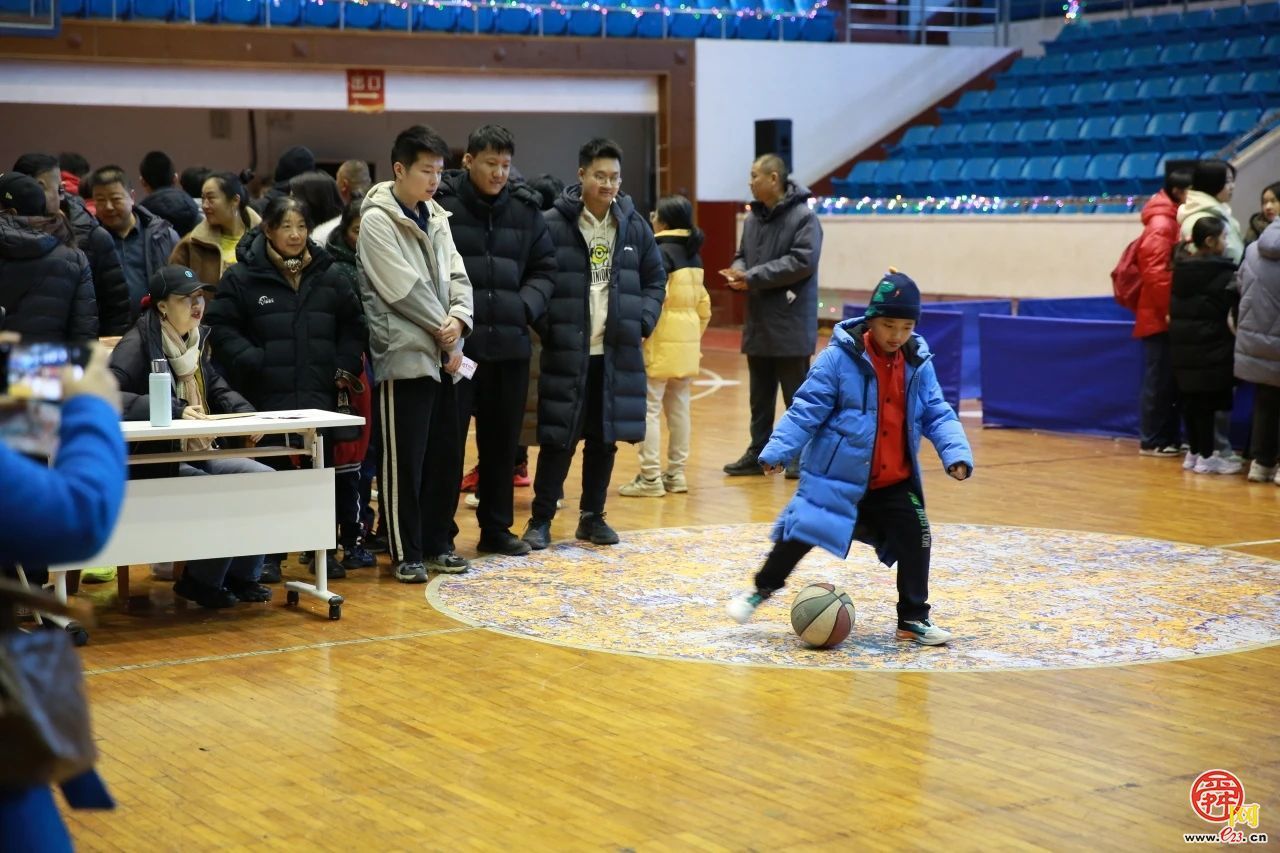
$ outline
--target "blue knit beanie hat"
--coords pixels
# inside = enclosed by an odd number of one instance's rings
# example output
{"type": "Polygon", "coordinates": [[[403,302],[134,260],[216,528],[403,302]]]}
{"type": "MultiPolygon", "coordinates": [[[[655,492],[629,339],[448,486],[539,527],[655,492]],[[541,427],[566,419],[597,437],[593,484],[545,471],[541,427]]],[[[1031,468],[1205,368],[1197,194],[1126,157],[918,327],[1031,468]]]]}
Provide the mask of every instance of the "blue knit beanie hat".
{"type": "Polygon", "coordinates": [[[882,317],[920,321],[921,305],[919,288],[911,278],[891,267],[889,271],[882,277],[875,290],[865,313],[866,318],[882,317]]]}

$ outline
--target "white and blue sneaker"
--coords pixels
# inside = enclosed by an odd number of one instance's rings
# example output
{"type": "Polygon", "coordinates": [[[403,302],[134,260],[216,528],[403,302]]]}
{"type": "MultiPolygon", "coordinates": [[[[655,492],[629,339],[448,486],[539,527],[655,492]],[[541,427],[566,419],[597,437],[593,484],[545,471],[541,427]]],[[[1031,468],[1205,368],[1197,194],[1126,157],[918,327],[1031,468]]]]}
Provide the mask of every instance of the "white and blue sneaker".
{"type": "Polygon", "coordinates": [[[907,639],[922,645],[931,646],[945,644],[952,638],[952,634],[935,625],[928,619],[916,621],[903,621],[899,623],[895,636],[900,639],[907,639]]]}
{"type": "Polygon", "coordinates": [[[768,598],[757,591],[748,593],[742,593],[732,599],[727,606],[727,611],[730,617],[740,624],[745,624],[751,619],[757,607],[768,598]]]}

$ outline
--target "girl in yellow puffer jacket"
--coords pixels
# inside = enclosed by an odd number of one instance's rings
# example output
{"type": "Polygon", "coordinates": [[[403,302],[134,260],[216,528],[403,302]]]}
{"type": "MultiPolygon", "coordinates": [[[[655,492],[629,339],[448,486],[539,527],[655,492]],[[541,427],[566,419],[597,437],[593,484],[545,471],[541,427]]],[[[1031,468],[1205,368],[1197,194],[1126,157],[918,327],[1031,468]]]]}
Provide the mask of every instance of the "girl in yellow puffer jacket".
{"type": "Polygon", "coordinates": [[[643,344],[647,381],[647,415],[645,439],[639,447],[640,474],[619,489],[622,495],[632,497],[662,497],[668,492],[681,493],[688,491],[684,468],[689,454],[691,428],[690,390],[693,379],[698,373],[701,354],[701,339],[710,321],[710,298],[703,281],[703,269],[699,250],[703,242],[703,233],[693,225],[693,204],[681,195],[663,197],[650,217],[668,273],[666,294],[660,318],[652,335],[643,344]],[[660,467],[661,416],[665,409],[669,436],[666,471],[660,467]]]}

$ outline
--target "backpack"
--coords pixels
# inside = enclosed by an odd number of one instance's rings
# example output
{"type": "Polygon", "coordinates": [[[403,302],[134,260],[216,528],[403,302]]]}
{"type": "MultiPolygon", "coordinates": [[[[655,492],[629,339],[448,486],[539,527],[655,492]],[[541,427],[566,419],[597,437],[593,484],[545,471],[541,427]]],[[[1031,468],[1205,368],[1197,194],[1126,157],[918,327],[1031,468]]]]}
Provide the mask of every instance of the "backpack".
{"type": "Polygon", "coordinates": [[[1139,236],[1126,247],[1111,274],[1115,301],[1122,307],[1135,312],[1138,306],[1141,289],[1141,278],[1138,260],[1138,250],[1143,237],[1139,236]]]}

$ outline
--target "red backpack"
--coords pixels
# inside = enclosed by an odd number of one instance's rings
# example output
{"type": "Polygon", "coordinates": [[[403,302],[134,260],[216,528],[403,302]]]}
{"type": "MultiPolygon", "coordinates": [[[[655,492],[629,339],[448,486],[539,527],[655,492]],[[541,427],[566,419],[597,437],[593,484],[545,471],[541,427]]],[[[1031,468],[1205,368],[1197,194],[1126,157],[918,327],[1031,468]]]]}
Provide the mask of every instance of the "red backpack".
{"type": "Polygon", "coordinates": [[[1138,260],[1138,251],[1143,236],[1139,236],[1124,249],[1118,263],[1111,273],[1115,301],[1124,308],[1135,312],[1138,306],[1141,287],[1141,278],[1138,260]]]}

